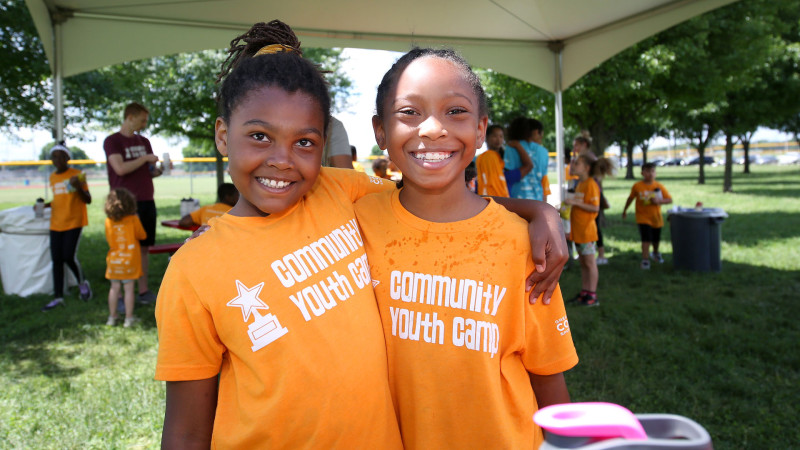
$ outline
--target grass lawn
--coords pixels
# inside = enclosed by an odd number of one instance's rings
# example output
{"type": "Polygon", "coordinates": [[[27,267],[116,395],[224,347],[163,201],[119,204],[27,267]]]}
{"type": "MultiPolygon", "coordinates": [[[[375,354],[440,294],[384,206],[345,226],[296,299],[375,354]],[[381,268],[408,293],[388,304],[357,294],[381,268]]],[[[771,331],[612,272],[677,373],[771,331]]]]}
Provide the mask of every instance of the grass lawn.
{"type": "MultiPolygon", "coordinates": [[[[638,413],[662,412],[686,415],[708,428],[716,448],[795,448],[800,440],[796,422],[800,414],[800,329],[796,320],[800,270],[800,167],[755,166],[752,174],[745,176],[735,167],[734,194],[721,194],[722,168],[707,168],[707,185],[696,185],[697,167],[659,168],[658,177],[679,205],[692,206],[697,201],[726,210],[730,216],[722,225],[722,273],[682,273],[672,269],[669,226],[662,235],[666,263],[646,272],[639,269],[639,238],[632,215],[623,223],[620,214],[633,180],[609,179],[604,184],[611,206],[605,231],[609,265],[600,267],[599,295],[602,305],[597,308],[568,307],[570,324],[581,361],[566,377],[574,401],[606,401],[619,403],[638,413]]],[[[104,179],[90,181],[95,202],[89,208],[90,226],[85,229],[78,256],[95,290],[95,299],[87,304],[69,296],[66,307],[44,314],[38,309],[51,298],[43,294],[26,298],[0,296],[0,448],[157,448],[164,411],[164,384],[153,380],[157,340],[152,306],[136,307],[141,323],[132,329],[105,327],[107,284],[103,278],[107,246],[103,234],[102,200],[107,190],[104,179]]],[[[160,218],[177,218],[180,199],[189,195],[189,179],[164,177],[155,181],[160,218]]],[[[11,189],[0,189],[0,209],[30,203],[43,192],[41,188],[11,189]]],[[[214,177],[196,177],[193,182],[194,196],[204,204],[214,200],[214,177]]],[[[576,266],[562,275],[563,296],[570,297],[580,289],[580,272],[576,266]]],[[[151,257],[151,287],[156,290],[167,263],[166,255],[151,257]]],[[[175,242],[187,237],[185,232],[158,227],[158,242],[175,242]]]]}

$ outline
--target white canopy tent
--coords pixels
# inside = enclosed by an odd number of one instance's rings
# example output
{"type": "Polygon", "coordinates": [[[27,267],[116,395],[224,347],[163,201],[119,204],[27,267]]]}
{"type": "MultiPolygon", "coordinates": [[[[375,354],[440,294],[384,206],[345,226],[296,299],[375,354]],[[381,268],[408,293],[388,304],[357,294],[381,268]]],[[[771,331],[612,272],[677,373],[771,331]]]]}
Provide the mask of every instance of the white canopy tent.
{"type": "Polygon", "coordinates": [[[411,0],[402,1],[350,0],[327,1],[225,0],[26,0],[54,74],[56,117],[55,128],[60,140],[63,127],[62,78],[118,63],[162,55],[226,47],[233,37],[246,31],[253,23],[277,18],[290,24],[306,47],[343,47],[405,51],[412,45],[447,45],[456,48],[475,66],[492,69],[536,85],[555,93],[558,172],[557,182],[563,189],[562,166],[564,151],[561,92],[602,62],[635,43],[687,19],[736,0],[411,0]]]}

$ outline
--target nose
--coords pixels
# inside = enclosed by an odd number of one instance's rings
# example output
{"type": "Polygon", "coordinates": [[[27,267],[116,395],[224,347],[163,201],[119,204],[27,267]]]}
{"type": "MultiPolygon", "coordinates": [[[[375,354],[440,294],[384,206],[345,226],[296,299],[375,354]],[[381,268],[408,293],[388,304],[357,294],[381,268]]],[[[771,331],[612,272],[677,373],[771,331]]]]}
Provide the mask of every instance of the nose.
{"type": "Polygon", "coordinates": [[[447,131],[440,120],[439,120],[433,115],[429,115],[419,126],[419,137],[426,137],[432,140],[434,140],[447,135],[447,131]]]}
{"type": "Polygon", "coordinates": [[[274,167],[280,170],[285,170],[293,168],[294,166],[291,149],[285,145],[275,145],[268,152],[264,163],[268,166],[274,167]]]}

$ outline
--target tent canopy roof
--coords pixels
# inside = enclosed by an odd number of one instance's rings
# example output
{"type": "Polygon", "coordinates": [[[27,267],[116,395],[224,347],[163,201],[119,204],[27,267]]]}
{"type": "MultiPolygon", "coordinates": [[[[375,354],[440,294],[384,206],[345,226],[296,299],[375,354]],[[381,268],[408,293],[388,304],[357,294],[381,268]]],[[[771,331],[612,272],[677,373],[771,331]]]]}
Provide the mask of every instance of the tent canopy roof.
{"type": "Polygon", "coordinates": [[[735,0],[409,0],[401,2],[366,0],[341,0],[337,2],[251,0],[25,0],[52,66],[54,55],[54,33],[60,28],[62,52],[62,76],[69,76],[117,63],[168,54],[226,47],[233,37],[244,32],[256,21],[277,18],[291,25],[305,47],[346,47],[406,51],[413,45],[448,45],[456,48],[475,66],[493,69],[551,91],[558,90],[557,63],[552,51],[562,50],[561,89],[565,89],[600,63],[639,41],[689,18],[729,3],[735,0]]]}

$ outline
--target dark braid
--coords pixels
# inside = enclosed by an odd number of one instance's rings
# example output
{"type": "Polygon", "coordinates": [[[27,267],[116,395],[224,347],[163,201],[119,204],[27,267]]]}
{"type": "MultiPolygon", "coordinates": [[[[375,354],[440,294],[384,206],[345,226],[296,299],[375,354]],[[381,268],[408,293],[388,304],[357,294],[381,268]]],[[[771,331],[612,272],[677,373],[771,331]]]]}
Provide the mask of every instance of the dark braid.
{"type": "Polygon", "coordinates": [[[232,112],[240,102],[252,91],[268,87],[278,87],[290,93],[302,92],[317,101],[324,118],[325,130],[330,122],[330,97],[327,83],[315,64],[301,56],[298,39],[289,26],[279,21],[275,20],[266,24],[262,23],[255,24],[250,30],[232,41],[228,57],[218,78],[221,81],[217,98],[218,115],[228,124],[232,112]],[[277,44],[293,47],[298,52],[283,52],[254,56],[262,47],[277,44]]]}
{"type": "Polygon", "coordinates": [[[426,57],[434,57],[446,60],[453,63],[458,67],[462,69],[465,81],[470,84],[478,101],[479,113],[482,116],[488,114],[488,109],[486,95],[479,79],[465,59],[452,49],[443,49],[423,48],[415,47],[396,61],[393,65],[386,73],[377,89],[376,106],[376,113],[378,117],[383,118],[386,98],[390,91],[395,87],[400,76],[410,63],[419,58],[426,57]]]}
{"type": "Polygon", "coordinates": [[[273,44],[282,44],[292,47],[297,50],[298,54],[303,55],[300,49],[301,43],[291,28],[286,24],[278,20],[274,20],[267,23],[260,22],[254,25],[245,33],[231,40],[228,56],[222,65],[216,81],[218,83],[244,58],[249,58],[256,54],[259,50],[265,46],[273,44]]]}

